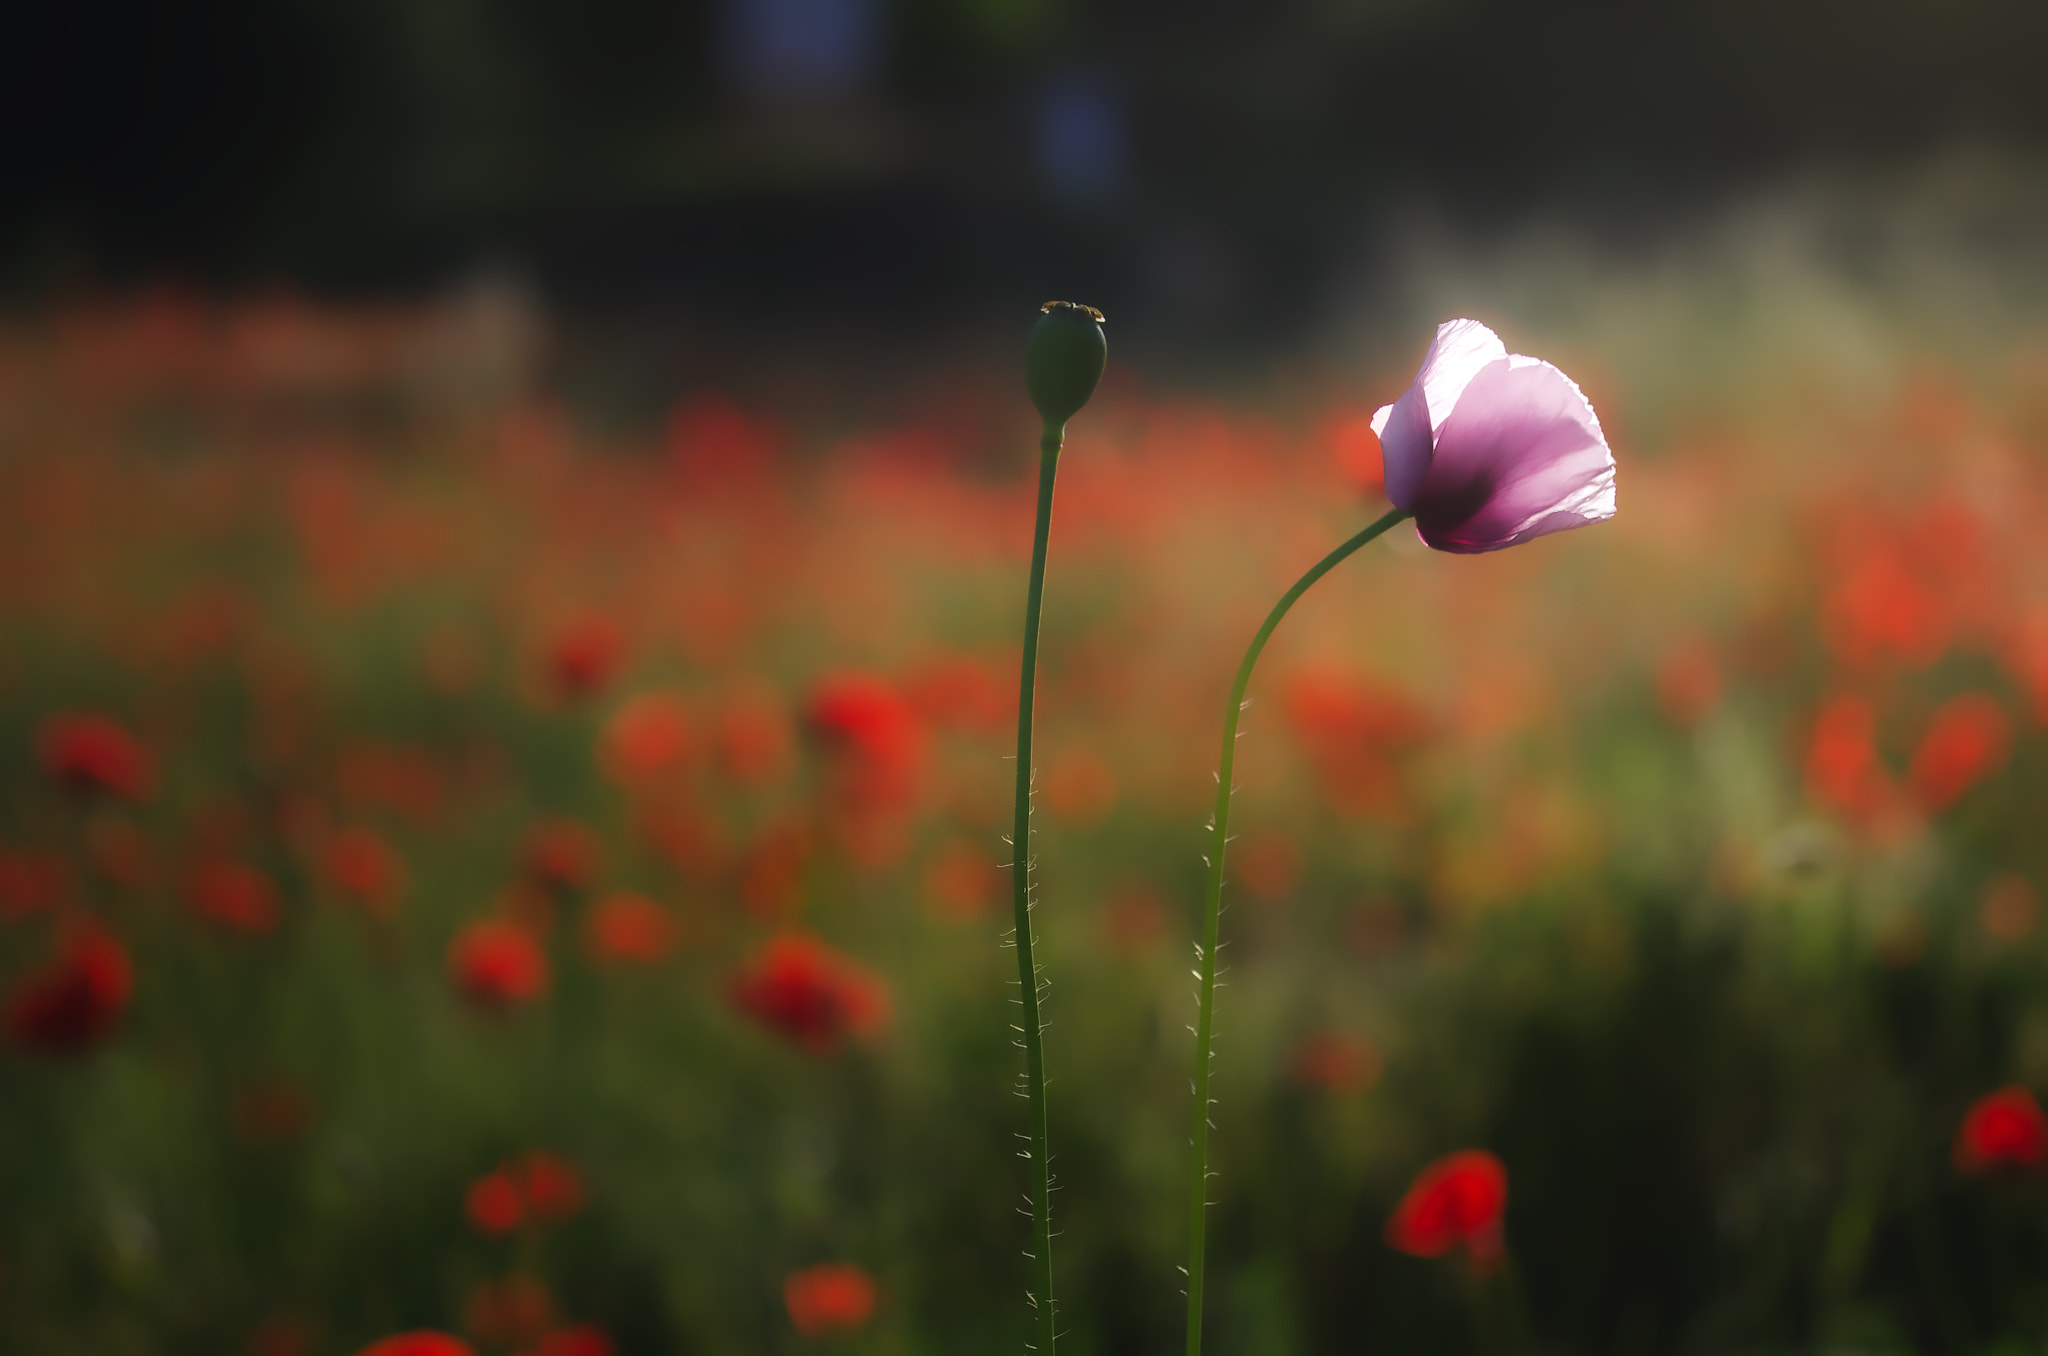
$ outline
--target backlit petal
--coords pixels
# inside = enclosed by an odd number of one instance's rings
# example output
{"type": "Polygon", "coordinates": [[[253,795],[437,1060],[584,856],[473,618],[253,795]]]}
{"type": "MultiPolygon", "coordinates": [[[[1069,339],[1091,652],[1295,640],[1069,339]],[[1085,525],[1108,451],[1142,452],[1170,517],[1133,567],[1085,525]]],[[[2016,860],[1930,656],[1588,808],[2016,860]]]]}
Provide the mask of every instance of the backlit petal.
{"type": "Polygon", "coordinates": [[[1491,362],[1471,378],[1439,432],[1430,468],[1414,507],[1419,532],[1432,547],[1465,554],[1495,550],[1538,536],[1614,516],[1615,463],[1591,406],[1575,384],[1553,365],[1520,355],[1491,362]]]}
{"type": "Polygon", "coordinates": [[[1441,324],[1423,361],[1415,383],[1423,389],[1429,413],[1431,433],[1438,435],[1468,384],[1485,367],[1508,356],[1503,342],[1486,326],[1472,319],[1455,319],[1441,324]]]}
{"type": "Polygon", "coordinates": [[[1411,508],[1428,472],[1432,457],[1433,438],[1424,394],[1419,384],[1409,388],[1396,402],[1377,411],[1371,425],[1381,441],[1385,489],[1390,501],[1404,511],[1411,508]]]}

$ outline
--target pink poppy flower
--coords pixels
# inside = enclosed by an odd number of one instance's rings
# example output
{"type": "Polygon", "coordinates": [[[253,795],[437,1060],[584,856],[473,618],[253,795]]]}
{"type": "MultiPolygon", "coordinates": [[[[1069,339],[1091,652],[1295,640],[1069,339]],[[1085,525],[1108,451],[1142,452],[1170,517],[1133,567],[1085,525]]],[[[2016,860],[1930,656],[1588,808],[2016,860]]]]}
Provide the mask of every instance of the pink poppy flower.
{"type": "Polygon", "coordinates": [[[1442,323],[1412,386],[1397,401],[1378,410],[1371,425],[1381,440],[1387,494],[1395,507],[1413,514],[1422,540],[1437,550],[1477,554],[1515,545],[1546,534],[1610,518],[1615,514],[1615,463],[1592,407],[1575,383],[1546,361],[1507,353],[1501,340],[1485,326],[1467,318],[1442,323]]]}

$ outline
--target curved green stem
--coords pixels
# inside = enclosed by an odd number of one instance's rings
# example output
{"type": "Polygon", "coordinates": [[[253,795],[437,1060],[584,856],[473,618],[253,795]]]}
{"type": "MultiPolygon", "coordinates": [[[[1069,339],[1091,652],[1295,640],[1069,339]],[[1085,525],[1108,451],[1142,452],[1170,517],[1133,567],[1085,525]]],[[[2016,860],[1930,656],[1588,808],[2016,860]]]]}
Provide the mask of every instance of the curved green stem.
{"type": "Polygon", "coordinates": [[[1051,1356],[1056,1332],[1051,1270],[1050,1179],[1039,976],[1034,959],[1031,925],[1030,832],[1034,695],[1042,596],[1057,461],[1063,442],[1064,427],[1048,425],[1043,431],[1032,563],[1026,603],[1019,704],[1012,851],[1014,922],[1022,1012],[1019,1027],[1025,1052],[1030,1141],[1027,1155],[1032,1165],[1032,1205],[1034,1285],[1027,1295],[1035,1309],[1039,1337],[1035,1349],[1043,1356],[1051,1356]]]}
{"type": "Polygon", "coordinates": [[[1198,1012],[1189,1194],[1190,1248],[1187,1272],[1187,1356],[1199,1356],[1202,1336],[1208,1168],[1207,1163],[1212,1055],[1213,1014],[1221,896],[1239,721],[1252,672],[1270,636],[1298,599],[1329,571],[1367,543],[1410,515],[1404,511],[1392,510],[1329,553],[1301,577],[1278,601],[1254,636],[1237,671],[1224,719],[1201,941],[1198,947],[1198,1012]]]}

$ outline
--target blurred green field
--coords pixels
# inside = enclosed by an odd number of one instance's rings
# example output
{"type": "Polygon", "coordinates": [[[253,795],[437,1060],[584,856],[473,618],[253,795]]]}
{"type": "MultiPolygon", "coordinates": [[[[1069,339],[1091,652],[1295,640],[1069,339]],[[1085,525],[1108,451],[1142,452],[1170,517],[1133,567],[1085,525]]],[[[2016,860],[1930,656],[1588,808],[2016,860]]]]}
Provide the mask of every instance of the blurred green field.
{"type": "MultiPolygon", "coordinates": [[[[10,1043],[0,1058],[0,1351],[338,1356],[404,1327],[436,1326],[508,1355],[577,1323],[601,1326],[620,1353],[1015,1351],[1027,1329],[1003,844],[1034,429],[1006,348],[908,370],[860,401],[799,371],[763,370],[743,393],[697,386],[658,421],[594,420],[534,371],[546,328],[503,297],[381,310],[163,292],[69,306],[0,328],[0,964],[10,1043]],[[874,1312],[806,1323],[785,1279],[829,1262],[873,1277],[874,1312]]],[[[1214,1352],[2023,1351],[2048,1341],[2048,1196],[2037,1174],[1958,1167],[1958,1125],[1994,1088],[2048,1085],[2048,987],[2038,896],[2048,869],[2048,346],[2038,261],[1975,247],[1968,217],[1863,219],[1855,250],[1797,201],[1730,215],[1686,247],[1625,259],[1561,233],[1451,245],[1418,224],[1404,293],[1319,353],[1200,394],[1119,366],[1071,431],[1056,511],[1039,702],[1039,851],[1061,1298],[1072,1356],[1177,1344],[1193,920],[1218,710],[1241,644],[1287,581],[1381,509],[1368,413],[1405,384],[1431,321],[1472,312],[1584,384],[1621,459],[1616,520],[1494,557],[1446,558],[1403,538],[1345,565],[1283,627],[1253,687],[1227,903],[1211,1283],[1214,1352]],[[1395,1201],[1425,1163],[1474,1146],[1508,1166],[1507,1268],[1490,1277],[1392,1252],[1381,1236],[1395,1201]]]]}

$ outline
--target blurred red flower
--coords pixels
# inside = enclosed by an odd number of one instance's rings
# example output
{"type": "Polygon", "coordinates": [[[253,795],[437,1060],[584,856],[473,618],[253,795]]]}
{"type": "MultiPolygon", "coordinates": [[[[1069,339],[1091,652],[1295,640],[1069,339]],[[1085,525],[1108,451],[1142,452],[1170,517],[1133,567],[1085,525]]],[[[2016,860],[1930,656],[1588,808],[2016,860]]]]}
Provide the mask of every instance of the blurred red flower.
{"type": "Polygon", "coordinates": [[[606,767],[617,780],[628,786],[644,783],[677,766],[689,752],[691,741],[690,720],[680,700],[671,694],[655,692],[636,695],[617,710],[603,732],[603,756],[606,767]]]}
{"type": "Polygon", "coordinates": [[[1415,700],[1395,687],[1339,670],[1315,669],[1298,674],[1288,685],[1285,700],[1286,716],[1299,746],[1315,768],[1324,793],[1337,808],[1350,815],[1386,817],[1404,812],[1398,773],[1403,760],[1422,746],[1429,732],[1429,716],[1415,700]]]}
{"type": "Polygon", "coordinates": [[[924,898],[931,911],[942,918],[956,921],[979,916],[992,901],[1000,881],[999,870],[989,849],[966,840],[955,840],[939,847],[927,863],[923,876],[924,898]]]}
{"type": "Polygon", "coordinates": [[[487,1236],[503,1235],[516,1229],[526,1216],[526,1199],[514,1177],[507,1170],[500,1168],[480,1177],[469,1186],[464,1199],[465,1214],[473,1228],[487,1236]]]}
{"type": "Polygon", "coordinates": [[[1290,1078],[1299,1085],[1340,1094],[1363,1092],[1377,1081],[1381,1071],[1381,1055],[1370,1042],[1338,1032],[1317,1032],[1306,1036],[1295,1046],[1289,1068],[1290,1078]]]}
{"type": "Polygon", "coordinates": [[[516,1273],[497,1282],[480,1282],[471,1293],[465,1312],[465,1326],[471,1335],[487,1346],[511,1346],[533,1341],[552,1326],[555,1314],[554,1300],[545,1284],[536,1277],[516,1273]]]}
{"type": "Polygon", "coordinates": [[[310,1356],[315,1347],[315,1335],[310,1325],[302,1319],[287,1315],[270,1318],[258,1325],[251,1333],[246,1344],[247,1356],[310,1356]]]}
{"type": "Polygon", "coordinates": [[[1381,440],[1372,428],[1373,412],[1360,408],[1339,408],[1326,415],[1316,431],[1316,441],[1326,448],[1343,480],[1359,493],[1377,495],[1384,490],[1384,473],[1381,440]]]}
{"type": "Polygon", "coordinates": [[[148,793],[153,771],[147,754],[125,728],[107,716],[94,714],[61,714],[45,720],[38,735],[38,752],[45,771],[59,786],[78,795],[105,795],[124,800],[138,800],[148,793]]]}
{"type": "Polygon", "coordinates": [[[861,1036],[876,1030],[887,1021],[888,995],[882,982],[811,935],[790,932],[774,939],[732,982],[728,994],[736,1007],[815,1053],[830,1053],[846,1036],[861,1036]]]}
{"type": "Polygon", "coordinates": [[[1827,700],[1816,717],[1804,769],[1809,790],[1816,799],[1836,809],[1854,813],[1870,809],[1884,791],[1885,779],[1875,744],[1876,709],[1867,699],[1840,693],[1827,700]]]}
{"type": "Polygon", "coordinates": [[[601,963],[652,965],[664,959],[673,949],[676,935],[675,922],[669,913],[647,896],[625,891],[598,901],[584,918],[584,943],[590,955],[601,963]]]}
{"type": "Polygon", "coordinates": [[[1105,899],[1101,916],[1101,923],[1105,938],[1113,950],[1128,955],[1140,954],[1154,944],[1165,930],[1170,913],[1169,905],[1156,888],[1146,883],[1129,883],[1119,888],[1105,899]]]}
{"type": "Polygon", "coordinates": [[[62,941],[58,954],[50,963],[24,977],[10,994],[4,1011],[7,1032],[16,1043],[54,1053],[67,1054],[83,1051],[110,1034],[131,999],[134,973],[128,953],[117,939],[93,923],[76,926],[62,941]]]}
{"type": "Polygon", "coordinates": [[[384,1338],[359,1351],[356,1356],[476,1356],[473,1348],[459,1339],[443,1333],[427,1330],[419,1330],[384,1338]]]}
{"type": "Polygon", "coordinates": [[[1677,644],[1665,654],[1655,672],[1655,686],[1660,711],[1675,725],[1692,726],[1708,715],[1719,702],[1722,686],[1721,669],[1712,649],[1705,643],[1697,639],[1677,644]]]}
{"type": "Polygon", "coordinates": [[[1994,878],[1987,883],[1980,899],[1979,920],[1985,932],[2003,942],[2013,942],[2024,938],[2034,927],[2038,910],[2038,902],[2032,885],[2022,876],[2006,874],[1994,878]]]}
{"type": "Polygon", "coordinates": [[[86,859],[91,869],[106,880],[134,890],[151,883],[156,867],[156,857],[149,839],[133,824],[118,819],[102,819],[93,823],[87,830],[86,859]]]}
{"type": "Polygon", "coordinates": [[[1975,1173],[2004,1168],[2033,1169],[2048,1161],[2048,1120],[2030,1092],[2022,1086],[2009,1086],[1982,1097],[1967,1110],[1953,1147],[1953,1158],[1959,1170],[1975,1173]]]}
{"type": "Polygon", "coordinates": [[[1438,1258],[1462,1246],[1470,1263],[1477,1269],[1486,1269],[1498,1263],[1503,1251],[1502,1222],[1508,1187],[1506,1169],[1496,1156],[1480,1149],[1451,1154],[1426,1168],[1403,1197],[1387,1225],[1386,1239],[1393,1248],[1417,1257],[1438,1258]]]}
{"type": "Polygon", "coordinates": [[[1842,566],[1826,602],[1826,631],[1831,646],[1846,663],[1861,665],[1889,652],[1917,665],[1931,664],[1948,646],[1952,630],[1950,615],[1942,599],[1901,548],[1880,542],[1862,544],[1842,566]]]}
{"type": "Polygon", "coordinates": [[[543,1151],[537,1151],[527,1155],[519,1166],[519,1175],[526,1202],[537,1219],[553,1222],[568,1218],[581,1210],[585,1196],[582,1175],[574,1165],[559,1156],[543,1151]]]}
{"type": "Polygon", "coordinates": [[[624,640],[615,624],[604,617],[589,616],[570,623],[555,635],[548,648],[546,670],[549,683],[555,694],[565,699],[585,697],[607,686],[617,673],[624,657],[624,640]]]}
{"type": "Polygon", "coordinates": [[[1937,811],[1951,804],[1980,779],[2003,764],[2010,752],[2011,722],[2000,704],[1981,692],[1967,692],[1954,697],[1937,710],[1910,763],[1912,780],[1924,803],[1937,811]]]}
{"type": "Polygon", "coordinates": [[[534,1000],[546,991],[550,976],[548,957],[530,931],[515,923],[499,919],[486,919],[468,925],[452,941],[449,952],[450,972],[460,992],[481,1007],[500,1009],[534,1000]]]}
{"type": "Polygon", "coordinates": [[[1227,860],[1233,876],[1255,900],[1267,902],[1279,901],[1293,893],[1299,883],[1303,867],[1301,848],[1292,836],[1278,831],[1264,831],[1251,836],[1229,854],[1227,860]]]}
{"type": "Polygon", "coordinates": [[[843,1263],[825,1263],[797,1271],[787,1276],[783,1288],[785,1303],[794,1327],[804,1337],[820,1337],[833,1332],[855,1330],[867,1323],[875,1311],[877,1296],[874,1280],[861,1266],[843,1263]]]}
{"type": "Polygon", "coordinates": [[[775,917],[795,912],[802,902],[806,867],[812,855],[812,831],[803,822],[791,820],[765,826],[747,850],[741,871],[740,896],[749,911],[760,916],[775,917]]]}
{"type": "Polygon", "coordinates": [[[510,1165],[503,1165],[473,1182],[465,1194],[464,1209],[472,1227],[489,1237],[510,1233],[530,1217],[537,1222],[556,1223],[579,1212],[585,1199],[582,1173],[564,1158],[538,1150],[510,1165]]]}
{"type": "Polygon", "coordinates": [[[388,916],[394,911],[405,880],[404,867],[395,854],[382,838],[367,828],[344,828],[331,835],[322,847],[320,864],[324,873],[336,889],[374,915],[388,916]]]}
{"type": "Polygon", "coordinates": [[[71,873],[64,861],[52,854],[0,849],[0,921],[12,921],[55,908],[70,893],[72,886],[71,873]]]}
{"type": "Polygon", "coordinates": [[[229,1109],[230,1124],[237,1137],[244,1142],[259,1146],[284,1143],[303,1138],[312,1128],[315,1120],[314,1106],[306,1092],[294,1083],[279,1079],[266,1079],[242,1086],[233,1093],[229,1109]]]}
{"type": "Polygon", "coordinates": [[[863,867],[877,869],[896,863],[909,847],[912,812],[923,783],[929,743],[927,729],[907,700],[892,686],[868,674],[842,673],[825,676],[816,683],[806,704],[806,727],[825,756],[830,803],[826,822],[847,852],[863,867]]]}
{"type": "Polygon", "coordinates": [[[813,686],[806,708],[806,725],[833,760],[844,789],[865,798],[897,802],[913,794],[924,761],[927,739],[922,723],[908,701],[890,685],[871,675],[850,672],[826,675],[813,686]]]}
{"type": "Polygon", "coordinates": [[[574,820],[559,818],[540,821],[530,829],[525,842],[524,863],[527,875],[537,884],[564,892],[576,892],[591,888],[601,871],[602,849],[595,834],[574,820]]]}
{"type": "Polygon", "coordinates": [[[986,661],[961,654],[931,661],[910,675],[904,686],[906,697],[916,711],[935,727],[998,734],[1015,722],[1017,693],[1013,660],[999,668],[986,661]]]}
{"type": "Polygon", "coordinates": [[[774,484],[778,449],[785,435],[775,424],[748,415],[729,397],[715,391],[696,394],[674,409],[666,431],[666,450],[683,488],[695,496],[725,497],[758,494],[774,484]]]}
{"type": "Polygon", "coordinates": [[[607,1332],[592,1324],[581,1324],[547,1333],[542,1336],[535,1351],[535,1356],[613,1356],[616,1346],[607,1332]]]}
{"type": "Polygon", "coordinates": [[[1057,818],[1078,826],[1093,826],[1106,818],[1116,806],[1119,790],[1115,773],[1106,760],[1090,749],[1074,749],[1051,759],[1039,776],[1040,799],[1045,809],[1057,818]]]}
{"type": "Polygon", "coordinates": [[[412,745],[362,740],[342,749],[337,756],[334,777],[335,790],[347,801],[364,807],[389,809],[416,822],[427,822],[438,816],[450,797],[450,775],[429,751],[412,745]]]}
{"type": "Polygon", "coordinates": [[[747,693],[734,697],[719,712],[713,738],[716,767],[728,780],[744,785],[760,785],[774,780],[789,767],[794,751],[795,741],[790,719],[783,706],[765,694],[747,693]]]}
{"type": "Polygon", "coordinates": [[[187,901],[196,914],[229,930],[252,934],[268,933],[277,926],[280,916],[280,900],[276,887],[266,875],[245,864],[223,858],[202,862],[193,869],[187,885],[187,901]]]}

